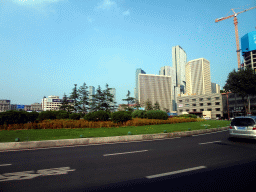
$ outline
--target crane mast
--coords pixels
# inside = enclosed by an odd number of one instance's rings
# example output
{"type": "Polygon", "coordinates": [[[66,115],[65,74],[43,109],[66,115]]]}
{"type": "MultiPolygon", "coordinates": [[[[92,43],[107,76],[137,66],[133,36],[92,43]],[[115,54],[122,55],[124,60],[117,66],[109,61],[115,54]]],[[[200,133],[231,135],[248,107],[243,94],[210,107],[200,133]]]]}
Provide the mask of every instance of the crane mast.
{"type": "Polygon", "coordinates": [[[235,9],[231,9],[234,13],[235,14],[226,17],[218,18],[220,19],[215,19],[215,21],[216,23],[220,21],[228,19],[234,17],[235,33],[236,41],[236,45],[237,51],[236,49],[237,55],[238,64],[238,68],[239,70],[241,66],[240,61],[240,50],[239,41],[238,28],[238,24],[237,15],[244,12],[248,11],[252,9],[255,9],[256,7],[256,6],[255,6],[237,13],[233,10],[235,9]]]}

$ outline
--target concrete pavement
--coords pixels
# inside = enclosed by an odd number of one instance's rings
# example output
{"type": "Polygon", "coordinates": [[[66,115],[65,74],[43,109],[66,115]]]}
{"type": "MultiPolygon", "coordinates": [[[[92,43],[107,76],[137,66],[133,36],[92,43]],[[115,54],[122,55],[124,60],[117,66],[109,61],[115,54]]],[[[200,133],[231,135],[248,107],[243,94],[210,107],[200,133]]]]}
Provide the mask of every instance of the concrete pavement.
{"type": "Polygon", "coordinates": [[[201,134],[215,132],[219,131],[226,130],[229,128],[227,127],[220,127],[222,128],[217,128],[205,129],[189,131],[181,132],[164,133],[154,134],[135,135],[119,136],[108,137],[86,138],[71,139],[57,140],[52,140],[38,141],[16,142],[8,142],[0,143],[0,151],[25,149],[38,148],[56,147],[65,146],[80,145],[99,144],[108,143],[125,142],[134,141],[151,140],[169,138],[180,137],[184,137],[201,134]]]}

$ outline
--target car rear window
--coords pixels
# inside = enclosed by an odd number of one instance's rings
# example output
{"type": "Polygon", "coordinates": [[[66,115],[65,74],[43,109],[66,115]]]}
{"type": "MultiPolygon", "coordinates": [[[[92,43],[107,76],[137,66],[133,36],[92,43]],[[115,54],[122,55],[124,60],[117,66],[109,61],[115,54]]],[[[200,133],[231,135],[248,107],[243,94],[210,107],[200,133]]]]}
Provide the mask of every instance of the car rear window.
{"type": "Polygon", "coordinates": [[[232,120],[231,125],[232,126],[253,126],[255,123],[253,119],[249,118],[236,118],[232,120]]]}

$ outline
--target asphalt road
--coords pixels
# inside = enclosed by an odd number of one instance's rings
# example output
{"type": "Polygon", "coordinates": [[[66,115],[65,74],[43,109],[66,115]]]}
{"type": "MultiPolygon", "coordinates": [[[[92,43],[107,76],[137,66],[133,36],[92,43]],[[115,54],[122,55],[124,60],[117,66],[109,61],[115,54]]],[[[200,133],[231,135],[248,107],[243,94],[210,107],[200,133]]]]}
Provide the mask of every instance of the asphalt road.
{"type": "Polygon", "coordinates": [[[0,152],[0,191],[109,191],[153,190],[162,191],[243,191],[255,185],[256,177],[256,141],[240,140],[227,140],[228,135],[227,131],[208,134],[188,137],[169,139],[148,141],[95,145],[65,147],[4,152],[0,152]]]}

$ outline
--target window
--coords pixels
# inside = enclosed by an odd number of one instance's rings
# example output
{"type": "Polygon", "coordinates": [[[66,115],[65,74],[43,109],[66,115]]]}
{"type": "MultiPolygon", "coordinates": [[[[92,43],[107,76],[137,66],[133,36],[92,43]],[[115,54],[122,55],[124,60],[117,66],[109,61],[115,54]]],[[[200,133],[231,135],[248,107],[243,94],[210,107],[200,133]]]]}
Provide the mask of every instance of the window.
{"type": "Polygon", "coordinates": [[[207,97],[207,100],[211,100],[210,96],[208,99],[207,97]]]}
{"type": "Polygon", "coordinates": [[[182,100],[179,100],[179,103],[182,103],[182,100]]]}
{"type": "Polygon", "coordinates": [[[212,109],[210,108],[208,108],[207,111],[212,111],[212,109]]]}
{"type": "Polygon", "coordinates": [[[199,101],[203,101],[203,98],[199,98],[199,101]]]}
{"type": "Polygon", "coordinates": [[[196,112],[196,109],[193,109],[193,112],[196,112]]]}
{"type": "Polygon", "coordinates": [[[219,97],[215,97],[215,100],[219,100],[221,98],[219,97]]]}
{"type": "Polygon", "coordinates": [[[189,102],[189,99],[185,99],[185,102],[189,102]]]}
{"type": "Polygon", "coordinates": [[[185,104],[185,107],[189,107],[189,104],[185,104]]]}
{"type": "Polygon", "coordinates": [[[210,104],[212,103],[207,103],[208,106],[212,105],[210,104]]]}
{"type": "Polygon", "coordinates": [[[192,106],[196,106],[196,104],[192,104],[192,106]]]}
{"type": "Polygon", "coordinates": [[[192,102],[195,102],[196,100],[197,99],[192,99],[192,102]]]}
{"type": "Polygon", "coordinates": [[[186,109],[186,112],[189,112],[189,109],[186,109]]]}
{"type": "Polygon", "coordinates": [[[220,108],[216,108],[216,111],[220,111],[220,108]]]}
{"type": "Polygon", "coordinates": [[[200,106],[203,106],[203,103],[200,103],[200,106]]]}
{"type": "Polygon", "coordinates": [[[220,105],[220,102],[216,102],[215,105],[220,105]]]}
{"type": "Polygon", "coordinates": [[[205,110],[204,109],[200,109],[201,112],[205,110]]]}
{"type": "Polygon", "coordinates": [[[180,111],[179,109],[179,112],[183,112],[182,108],[180,111]]]}

